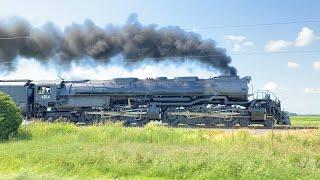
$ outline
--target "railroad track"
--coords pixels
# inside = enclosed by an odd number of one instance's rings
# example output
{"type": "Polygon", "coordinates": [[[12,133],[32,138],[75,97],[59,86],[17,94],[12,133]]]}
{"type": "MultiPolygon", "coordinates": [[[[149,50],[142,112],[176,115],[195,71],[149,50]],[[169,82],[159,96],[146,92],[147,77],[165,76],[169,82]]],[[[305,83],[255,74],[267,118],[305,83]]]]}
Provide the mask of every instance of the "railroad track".
{"type": "MultiPolygon", "coordinates": [[[[267,128],[263,126],[259,126],[255,125],[246,127],[236,126],[232,127],[228,127],[221,125],[214,126],[202,125],[174,125],[176,126],[168,125],[163,125],[165,126],[175,128],[185,128],[204,129],[224,129],[222,130],[228,129],[232,130],[233,129],[247,129],[260,130],[258,129],[265,130],[306,130],[313,130],[320,129],[320,126],[291,126],[283,125],[279,126],[277,125],[272,128],[267,128]]],[[[91,125],[93,124],[80,123],[76,123],[77,126],[86,126],[91,125]]],[[[142,127],[139,125],[131,124],[127,126],[125,127],[142,127]]],[[[24,124],[29,124],[30,122],[26,123],[24,124]]],[[[160,124],[158,125],[162,125],[164,124],[160,124]]]]}
{"type": "MultiPolygon", "coordinates": [[[[233,129],[251,129],[256,130],[254,129],[260,130],[258,129],[265,130],[273,130],[271,129],[278,130],[306,130],[311,129],[309,130],[316,129],[320,129],[320,126],[294,126],[282,125],[277,126],[277,125],[271,128],[263,127],[265,126],[254,125],[246,127],[237,126],[231,127],[227,127],[223,125],[212,126],[204,125],[174,125],[176,126],[168,125],[164,125],[168,127],[179,128],[185,128],[204,129],[224,129],[222,130],[228,129],[232,130],[233,129]]],[[[140,127],[142,126],[137,126],[133,124],[132,124],[127,127],[140,127]]]]}
{"type": "Polygon", "coordinates": [[[189,126],[185,125],[186,126],[182,125],[184,126],[173,126],[171,127],[182,128],[198,128],[215,129],[252,129],[273,130],[271,129],[278,130],[293,130],[316,129],[320,129],[320,127],[314,126],[275,126],[272,128],[267,128],[263,126],[252,126],[244,127],[236,126],[232,127],[220,126],[211,126],[193,125],[194,126],[187,125],[189,126]]]}

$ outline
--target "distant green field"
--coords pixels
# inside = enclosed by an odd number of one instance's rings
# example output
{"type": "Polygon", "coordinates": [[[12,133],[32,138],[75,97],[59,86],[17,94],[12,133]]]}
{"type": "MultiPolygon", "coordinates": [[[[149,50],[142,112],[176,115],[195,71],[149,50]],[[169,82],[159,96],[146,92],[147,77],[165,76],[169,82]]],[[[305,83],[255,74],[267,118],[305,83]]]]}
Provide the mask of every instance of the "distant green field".
{"type": "Polygon", "coordinates": [[[320,179],[320,132],[316,130],[309,130],[301,132],[286,131],[281,133],[252,134],[245,130],[230,132],[224,132],[219,130],[174,128],[151,125],[141,128],[126,128],[116,124],[80,127],[70,124],[58,124],[34,123],[20,128],[19,137],[6,142],[0,143],[0,179],[112,179],[116,178],[127,179],[320,179]]]}
{"type": "Polygon", "coordinates": [[[295,126],[320,126],[320,116],[294,116],[290,117],[292,125],[295,126]]]}

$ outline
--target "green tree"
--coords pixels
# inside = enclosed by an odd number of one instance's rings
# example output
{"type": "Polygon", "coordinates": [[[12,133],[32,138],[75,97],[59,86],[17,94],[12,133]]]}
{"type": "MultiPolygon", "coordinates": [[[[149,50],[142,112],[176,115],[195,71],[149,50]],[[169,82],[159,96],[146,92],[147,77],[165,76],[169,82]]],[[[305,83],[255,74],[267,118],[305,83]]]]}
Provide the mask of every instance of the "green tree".
{"type": "Polygon", "coordinates": [[[13,101],[11,97],[1,92],[0,93],[0,140],[8,140],[10,136],[15,135],[17,134],[19,126],[21,125],[22,121],[22,117],[20,114],[20,110],[13,101]]]}

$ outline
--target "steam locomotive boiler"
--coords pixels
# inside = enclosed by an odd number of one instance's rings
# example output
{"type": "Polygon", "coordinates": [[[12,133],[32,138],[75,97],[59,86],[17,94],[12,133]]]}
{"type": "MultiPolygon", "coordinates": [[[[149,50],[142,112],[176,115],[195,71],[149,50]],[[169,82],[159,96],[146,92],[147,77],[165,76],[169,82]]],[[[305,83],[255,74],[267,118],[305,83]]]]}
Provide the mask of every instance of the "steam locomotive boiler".
{"type": "Polygon", "coordinates": [[[267,127],[272,127],[275,123],[289,125],[290,123],[289,117],[281,109],[281,104],[279,100],[273,96],[272,92],[266,91],[260,91],[255,98],[249,92],[248,84],[252,78],[248,77],[240,78],[237,76],[221,76],[202,80],[197,77],[177,77],[173,79],[168,79],[165,77],[143,79],[131,78],[116,78],[112,80],[104,80],[96,81],[92,80],[72,81],[59,80],[57,81],[36,81],[28,80],[0,81],[0,90],[10,95],[22,110],[23,115],[29,118],[33,117],[43,119],[47,121],[53,121],[56,119],[65,119],[74,122],[90,123],[104,121],[124,121],[126,125],[132,123],[142,125],[152,120],[159,120],[170,125],[185,124],[189,125],[202,124],[213,126],[219,124],[223,124],[226,126],[234,126],[238,124],[241,126],[248,126],[251,124],[262,124],[267,127]]]}

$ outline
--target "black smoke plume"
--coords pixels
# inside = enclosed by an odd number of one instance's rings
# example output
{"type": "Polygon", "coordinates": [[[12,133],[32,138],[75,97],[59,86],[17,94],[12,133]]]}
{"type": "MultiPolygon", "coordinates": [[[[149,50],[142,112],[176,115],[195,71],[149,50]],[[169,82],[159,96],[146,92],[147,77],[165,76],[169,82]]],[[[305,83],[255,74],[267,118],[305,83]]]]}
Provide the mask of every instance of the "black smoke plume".
{"type": "Polygon", "coordinates": [[[17,17],[8,21],[0,22],[0,65],[7,64],[9,67],[17,57],[33,58],[43,63],[47,63],[50,59],[58,64],[62,63],[66,64],[83,59],[89,58],[99,62],[108,63],[112,57],[119,55],[124,57],[123,62],[128,63],[137,64],[145,61],[160,62],[165,60],[169,60],[175,62],[187,60],[193,60],[207,65],[208,69],[214,69],[226,75],[236,75],[236,69],[230,65],[232,59],[226,53],[225,49],[218,48],[213,40],[203,40],[200,35],[192,32],[187,32],[176,26],[172,26],[159,28],[154,24],[145,26],[137,22],[137,14],[132,14],[128,19],[125,25],[121,26],[108,25],[104,28],[97,27],[92,21],[87,20],[82,24],[73,24],[62,30],[51,22],[49,22],[39,28],[33,27],[26,20],[17,17]]]}

